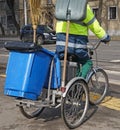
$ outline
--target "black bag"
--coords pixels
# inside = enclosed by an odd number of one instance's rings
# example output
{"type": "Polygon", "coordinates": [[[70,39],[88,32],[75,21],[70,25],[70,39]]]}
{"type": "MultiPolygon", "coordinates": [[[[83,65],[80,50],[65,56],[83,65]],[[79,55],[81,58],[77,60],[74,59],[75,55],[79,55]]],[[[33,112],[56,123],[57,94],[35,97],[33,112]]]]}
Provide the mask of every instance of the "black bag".
{"type": "Polygon", "coordinates": [[[66,21],[68,20],[73,21],[81,21],[85,19],[86,15],[87,0],[56,0],[55,12],[55,16],[57,20],[61,20],[66,21]]]}
{"type": "Polygon", "coordinates": [[[41,48],[41,46],[35,45],[35,44],[31,42],[26,42],[17,41],[13,42],[5,42],[4,47],[8,50],[16,51],[25,52],[30,52],[39,51],[41,48]]]}

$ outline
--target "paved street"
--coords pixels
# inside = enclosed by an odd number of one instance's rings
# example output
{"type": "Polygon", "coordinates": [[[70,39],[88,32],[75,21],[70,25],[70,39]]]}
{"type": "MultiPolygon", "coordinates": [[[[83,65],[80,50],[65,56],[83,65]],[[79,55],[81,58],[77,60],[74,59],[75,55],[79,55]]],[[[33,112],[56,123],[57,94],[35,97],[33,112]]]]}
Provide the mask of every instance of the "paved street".
{"type": "MultiPolygon", "coordinates": [[[[101,104],[97,106],[90,106],[89,109],[87,116],[87,120],[80,127],[74,130],[81,130],[79,129],[86,130],[120,130],[120,55],[119,50],[120,46],[119,41],[112,41],[109,46],[103,44],[99,47],[98,52],[99,65],[106,70],[107,73],[109,77],[110,85],[110,89],[108,94],[104,102],[104,103],[101,104]]],[[[56,109],[45,109],[41,115],[38,118],[34,119],[26,119],[20,112],[18,108],[17,106],[16,108],[16,103],[13,98],[4,96],[3,93],[4,84],[5,78],[5,70],[9,52],[5,49],[3,48],[3,44],[0,44],[0,96],[0,130],[42,130],[68,130],[61,118],[60,112],[60,108],[56,109]]],[[[55,50],[55,45],[51,44],[53,45],[44,45],[44,47],[49,49],[50,50],[55,50]]],[[[93,59],[95,58],[94,56],[93,59]]]]}

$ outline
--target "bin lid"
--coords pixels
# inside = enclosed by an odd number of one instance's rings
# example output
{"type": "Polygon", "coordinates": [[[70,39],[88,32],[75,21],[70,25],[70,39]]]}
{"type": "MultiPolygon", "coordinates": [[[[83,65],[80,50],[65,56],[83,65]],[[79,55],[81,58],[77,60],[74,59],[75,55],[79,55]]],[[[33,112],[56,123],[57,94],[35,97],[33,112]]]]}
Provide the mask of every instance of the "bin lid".
{"type": "Polygon", "coordinates": [[[16,51],[25,52],[32,52],[40,50],[42,47],[34,44],[35,43],[29,42],[23,42],[19,41],[16,41],[12,42],[5,42],[4,47],[8,50],[16,51]]]}
{"type": "Polygon", "coordinates": [[[51,57],[55,57],[56,53],[47,49],[42,47],[38,45],[35,45],[35,44],[31,42],[26,42],[16,41],[14,42],[5,42],[4,46],[7,50],[12,51],[27,52],[36,52],[40,51],[50,56],[51,57]]]}

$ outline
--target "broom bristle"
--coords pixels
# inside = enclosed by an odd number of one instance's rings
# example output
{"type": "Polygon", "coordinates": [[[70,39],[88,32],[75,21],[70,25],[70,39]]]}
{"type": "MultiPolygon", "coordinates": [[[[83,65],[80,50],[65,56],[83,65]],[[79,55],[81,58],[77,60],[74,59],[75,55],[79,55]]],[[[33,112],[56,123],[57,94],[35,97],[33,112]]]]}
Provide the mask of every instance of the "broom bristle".
{"type": "Polygon", "coordinates": [[[33,42],[36,43],[36,32],[37,26],[39,23],[40,18],[41,6],[41,0],[29,0],[30,7],[31,17],[32,24],[34,32],[33,38],[33,42]]]}

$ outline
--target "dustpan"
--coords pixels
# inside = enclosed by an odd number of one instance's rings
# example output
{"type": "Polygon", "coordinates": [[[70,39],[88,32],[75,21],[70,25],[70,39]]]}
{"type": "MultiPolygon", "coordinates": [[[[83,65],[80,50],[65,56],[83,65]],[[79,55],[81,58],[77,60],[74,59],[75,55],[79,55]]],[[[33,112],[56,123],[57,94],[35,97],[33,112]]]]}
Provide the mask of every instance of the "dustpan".
{"type": "Polygon", "coordinates": [[[72,22],[74,21],[78,21],[76,22],[80,21],[79,22],[85,19],[86,15],[87,1],[88,0],[56,0],[55,12],[55,16],[57,20],[58,20],[66,21],[67,22],[66,35],[65,52],[64,50],[64,62],[63,71],[62,82],[61,91],[63,91],[64,93],[65,89],[65,82],[66,72],[66,68],[67,52],[68,43],[69,31],[69,25],[72,20],[72,22]]]}

